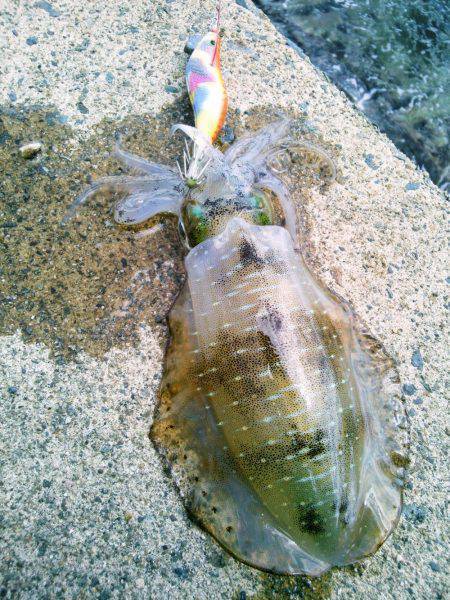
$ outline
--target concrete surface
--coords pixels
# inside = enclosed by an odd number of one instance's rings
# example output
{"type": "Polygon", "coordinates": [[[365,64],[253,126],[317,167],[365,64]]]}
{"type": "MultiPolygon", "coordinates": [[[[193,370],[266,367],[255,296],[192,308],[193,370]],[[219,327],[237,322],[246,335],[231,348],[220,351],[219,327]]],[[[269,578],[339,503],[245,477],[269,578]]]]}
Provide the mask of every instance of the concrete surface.
{"type": "MultiPolygon", "coordinates": [[[[303,193],[298,208],[303,224],[303,245],[312,268],[327,285],[348,300],[398,364],[412,429],[412,469],[402,522],[383,548],[360,567],[336,570],[318,582],[265,576],[233,560],[188,519],[170,477],[165,473],[147,435],[152,418],[166,333],[162,318],[134,324],[133,345],[122,341],[102,352],[92,350],[87,341],[72,358],[58,358],[50,336],[37,340],[26,336],[34,327],[33,307],[27,313],[31,322],[17,322],[16,333],[0,322],[0,595],[9,598],[260,598],[313,597],[381,599],[444,598],[449,586],[447,571],[447,533],[444,514],[447,443],[445,381],[446,290],[443,198],[427,177],[352,108],[347,100],[276,32],[268,20],[247,1],[223,2],[224,37],[223,66],[232,111],[239,109],[243,126],[254,108],[277,107],[303,115],[311,134],[332,150],[340,171],[340,181],[325,190],[316,186],[303,193]]],[[[47,148],[25,167],[29,178],[38,167],[45,173],[46,155],[62,172],[102,124],[145,114],[150,120],[182,97],[186,34],[204,30],[212,21],[214,1],[105,2],[98,0],[0,1],[0,101],[10,116],[21,110],[54,110],[67,139],[47,148]]],[[[173,245],[171,260],[149,254],[137,278],[150,274],[161,296],[168,292],[157,273],[181,264],[181,251],[173,245]]],[[[9,187],[16,170],[2,166],[3,194],[0,198],[0,222],[11,219],[10,208],[21,186],[9,187]]],[[[27,139],[27,119],[21,119],[21,140],[0,131],[1,143],[23,169],[14,147],[41,139],[27,139]]],[[[3,229],[0,250],[18,243],[16,230],[10,225],[3,229]]],[[[80,162],[74,183],[86,181],[86,163],[80,162]]],[[[6,294],[8,264],[0,273],[0,293],[6,294]]],[[[72,295],[83,297],[83,279],[72,295]]],[[[37,207],[45,215],[48,208],[45,203],[37,207]]],[[[101,258],[107,270],[108,253],[101,258]]],[[[158,240],[164,250],[164,232],[158,240]]]]}

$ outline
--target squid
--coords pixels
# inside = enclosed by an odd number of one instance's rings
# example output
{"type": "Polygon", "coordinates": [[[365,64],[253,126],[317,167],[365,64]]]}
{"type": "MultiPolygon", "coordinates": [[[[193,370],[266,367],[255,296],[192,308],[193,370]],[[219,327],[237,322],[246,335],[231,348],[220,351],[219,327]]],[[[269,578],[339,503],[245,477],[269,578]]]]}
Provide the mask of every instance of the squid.
{"type": "MultiPolygon", "coordinates": [[[[350,564],[374,553],[393,530],[400,516],[407,461],[407,427],[395,367],[378,342],[362,329],[348,304],[334,296],[311,273],[297,248],[296,210],[281,171],[276,168],[279,158],[300,144],[292,137],[290,119],[281,119],[239,139],[222,152],[214,143],[224,122],[228,101],[220,68],[220,13],[215,27],[200,39],[186,65],[186,83],[194,111],[195,126],[175,125],[188,139],[181,164],[166,167],[116,148],[116,156],[136,174],[100,179],[80,196],[69,211],[69,218],[88,197],[106,187],[123,193],[113,210],[116,223],[129,226],[140,225],[161,212],[177,215],[185,256],[186,281],[169,314],[170,340],[166,352],[158,406],[149,436],[168,463],[187,508],[196,521],[236,558],[259,569],[282,574],[318,575],[332,567],[350,564]]],[[[327,161],[334,172],[331,158],[313,147],[327,161]]]]}

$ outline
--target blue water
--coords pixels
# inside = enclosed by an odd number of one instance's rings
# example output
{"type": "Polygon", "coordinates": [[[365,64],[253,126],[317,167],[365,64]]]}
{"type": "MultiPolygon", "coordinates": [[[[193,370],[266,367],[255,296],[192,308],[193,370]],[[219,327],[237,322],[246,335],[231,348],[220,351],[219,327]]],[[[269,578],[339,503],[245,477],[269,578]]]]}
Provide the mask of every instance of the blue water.
{"type": "Polygon", "coordinates": [[[443,188],[450,188],[450,154],[449,150],[450,122],[450,0],[431,0],[427,1],[400,0],[256,0],[256,4],[264,10],[281,31],[307,54],[314,64],[327,74],[379,128],[389,136],[397,146],[429,172],[432,179],[443,188]]]}

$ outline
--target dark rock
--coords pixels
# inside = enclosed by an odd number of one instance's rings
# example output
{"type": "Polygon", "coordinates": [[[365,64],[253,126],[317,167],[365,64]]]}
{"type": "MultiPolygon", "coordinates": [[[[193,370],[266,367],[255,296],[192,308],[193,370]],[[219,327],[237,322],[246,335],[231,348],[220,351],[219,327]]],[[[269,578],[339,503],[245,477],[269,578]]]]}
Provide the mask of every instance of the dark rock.
{"type": "Polygon", "coordinates": [[[0,146],[4,144],[9,140],[11,139],[11,137],[9,133],[5,130],[0,132],[0,146]]]}
{"type": "Polygon", "coordinates": [[[402,389],[403,393],[409,396],[411,396],[415,394],[417,390],[415,386],[412,384],[404,384],[402,387],[402,389]]]}
{"type": "Polygon", "coordinates": [[[423,359],[419,350],[418,349],[413,352],[411,360],[411,364],[416,368],[420,370],[424,369],[423,368],[423,359]]]}
{"type": "Polygon", "coordinates": [[[30,46],[36,45],[38,42],[38,38],[35,36],[31,36],[26,39],[26,44],[30,46]]]}
{"type": "Polygon", "coordinates": [[[430,393],[432,390],[431,386],[424,380],[423,376],[421,376],[421,383],[425,390],[430,393]]]}
{"type": "Polygon", "coordinates": [[[380,166],[375,163],[374,156],[371,154],[366,154],[365,156],[364,154],[364,159],[367,165],[371,168],[375,170],[377,170],[379,167],[380,166]]]}
{"type": "Polygon", "coordinates": [[[83,102],[79,101],[76,106],[77,106],[78,110],[83,114],[87,114],[89,113],[89,109],[85,106],[83,102]]]}
{"type": "Polygon", "coordinates": [[[208,562],[212,565],[217,568],[222,568],[226,566],[226,561],[223,552],[217,551],[213,551],[211,555],[207,557],[208,562]]]}
{"type": "Polygon", "coordinates": [[[40,557],[42,557],[46,552],[48,548],[48,543],[46,540],[42,540],[37,549],[37,555],[40,557]]]}
{"type": "Polygon", "coordinates": [[[185,580],[189,578],[189,570],[185,567],[174,567],[173,569],[173,573],[178,577],[183,580],[185,580]]]}
{"type": "Polygon", "coordinates": [[[179,89],[175,86],[170,85],[166,85],[165,87],[165,91],[169,93],[178,93],[179,89]]]}
{"type": "Polygon", "coordinates": [[[407,191],[416,190],[420,188],[420,184],[419,183],[415,183],[411,182],[407,184],[406,183],[405,190],[407,191]]]}
{"type": "Polygon", "coordinates": [[[299,109],[304,113],[308,113],[309,106],[309,102],[308,101],[304,101],[299,104],[299,109]]]}
{"type": "Polygon", "coordinates": [[[17,394],[18,390],[18,388],[14,386],[9,386],[8,388],[8,392],[10,395],[14,395],[17,394]]]}
{"type": "Polygon", "coordinates": [[[426,518],[428,512],[426,508],[412,503],[413,504],[408,504],[404,505],[403,510],[403,514],[406,519],[414,523],[420,524],[424,522],[426,518]]]}
{"type": "Polygon", "coordinates": [[[50,3],[45,0],[41,0],[37,2],[36,2],[34,6],[38,8],[40,8],[47,12],[51,17],[59,17],[61,13],[53,7],[50,3]]]}
{"type": "Polygon", "coordinates": [[[429,565],[432,570],[432,571],[436,572],[440,572],[441,570],[440,566],[434,561],[430,561],[429,565]]]}
{"type": "Polygon", "coordinates": [[[246,0],[236,0],[236,4],[239,6],[244,7],[242,8],[248,9],[248,4],[247,6],[246,0]]]}
{"type": "Polygon", "coordinates": [[[74,50],[78,52],[82,52],[86,50],[90,43],[90,39],[88,38],[84,38],[84,40],[79,45],[75,46],[74,50]]]}
{"type": "Polygon", "coordinates": [[[221,134],[220,132],[219,140],[223,143],[232,143],[235,139],[235,135],[233,130],[229,125],[225,125],[222,129],[221,134]]]}

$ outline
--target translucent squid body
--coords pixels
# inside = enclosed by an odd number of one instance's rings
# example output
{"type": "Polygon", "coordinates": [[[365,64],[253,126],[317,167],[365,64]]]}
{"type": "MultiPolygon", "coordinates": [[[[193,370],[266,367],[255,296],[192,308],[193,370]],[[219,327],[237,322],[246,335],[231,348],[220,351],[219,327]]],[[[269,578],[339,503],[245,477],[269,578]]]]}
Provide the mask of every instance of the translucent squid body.
{"type": "MultiPolygon", "coordinates": [[[[277,573],[318,575],[334,565],[347,565],[374,552],[394,528],[401,510],[405,461],[403,453],[407,443],[402,425],[403,410],[392,365],[373,339],[359,332],[353,314],[314,279],[295,247],[296,218],[287,187],[270,167],[275,159],[295,144],[289,136],[290,121],[278,121],[235,142],[223,153],[211,144],[223,121],[223,104],[201,114],[210,99],[195,78],[200,70],[198,59],[217,60],[219,36],[215,30],[206,35],[192,55],[187,76],[194,103],[197,128],[181,125],[174,126],[194,140],[193,150],[186,149],[184,170],[152,163],[118,149],[118,157],[140,175],[101,179],[82,196],[78,203],[103,186],[114,186],[126,195],[115,207],[115,221],[124,224],[139,224],[160,212],[176,213],[188,252],[185,261],[187,280],[169,315],[170,343],[166,353],[159,405],[150,436],[170,464],[186,505],[197,521],[237,558],[253,566],[277,573]]],[[[219,94],[221,77],[209,86],[214,94],[219,94]]]]}

